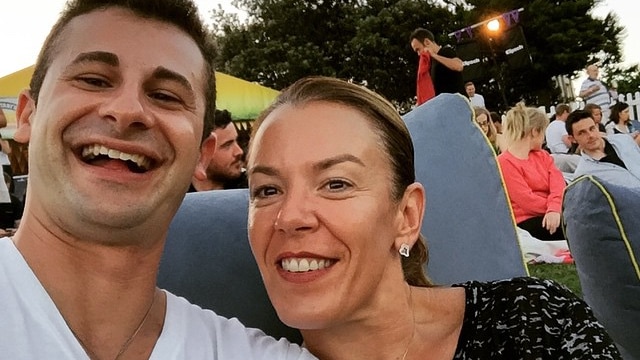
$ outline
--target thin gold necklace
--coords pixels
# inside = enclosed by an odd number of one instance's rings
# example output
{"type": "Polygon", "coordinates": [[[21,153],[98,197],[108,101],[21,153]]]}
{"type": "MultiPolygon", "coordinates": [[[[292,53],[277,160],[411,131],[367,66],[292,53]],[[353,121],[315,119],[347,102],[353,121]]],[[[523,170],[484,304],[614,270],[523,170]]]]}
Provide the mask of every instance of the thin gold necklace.
{"type": "Polygon", "coordinates": [[[412,334],[402,357],[402,360],[405,360],[409,350],[411,344],[415,335],[416,326],[415,315],[415,310],[413,306],[412,291],[411,285],[410,287],[409,285],[410,295],[410,309],[411,307],[413,325],[412,334]]]}
{"type": "MultiPolygon", "coordinates": [[[[132,342],[138,334],[142,328],[149,316],[152,308],[155,302],[156,294],[154,290],[154,294],[152,300],[143,317],[141,321],[137,327],[133,332],[126,340],[120,348],[120,349],[114,358],[114,360],[118,360],[126,351],[132,342]]],[[[89,349],[82,340],[73,329],[67,321],[67,325],[74,336],[78,341],[91,360],[95,360],[99,359],[94,352],[89,349]]]]}

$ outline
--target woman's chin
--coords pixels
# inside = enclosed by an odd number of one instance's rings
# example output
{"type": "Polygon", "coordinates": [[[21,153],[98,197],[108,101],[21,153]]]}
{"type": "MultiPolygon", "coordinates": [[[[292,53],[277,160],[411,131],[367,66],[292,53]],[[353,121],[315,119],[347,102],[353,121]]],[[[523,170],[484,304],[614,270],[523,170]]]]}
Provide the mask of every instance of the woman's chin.
{"type": "Polygon", "coordinates": [[[333,322],[331,318],[328,318],[312,308],[301,309],[299,310],[289,306],[286,310],[278,311],[278,316],[283,323],[289,327],[301,330],[321,330],[332,326],[333,322]]]}

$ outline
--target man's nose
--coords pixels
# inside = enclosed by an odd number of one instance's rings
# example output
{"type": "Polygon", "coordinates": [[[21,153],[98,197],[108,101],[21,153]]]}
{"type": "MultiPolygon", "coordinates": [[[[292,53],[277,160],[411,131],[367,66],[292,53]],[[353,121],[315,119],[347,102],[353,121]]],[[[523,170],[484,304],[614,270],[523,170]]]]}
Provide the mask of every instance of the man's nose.
{"type": "Polygon", "coordinates": [[[142,89],[132,85],[124,85],[114,90],[110,98],[105,101],[101,107],[100,112],[101,116],[110,118],[116,122],[116,127],[121,131],[131,127],[135,127],[148,128],[153,126],[154,119],[151,113],[145,107],[146,95],[142,89]]]}

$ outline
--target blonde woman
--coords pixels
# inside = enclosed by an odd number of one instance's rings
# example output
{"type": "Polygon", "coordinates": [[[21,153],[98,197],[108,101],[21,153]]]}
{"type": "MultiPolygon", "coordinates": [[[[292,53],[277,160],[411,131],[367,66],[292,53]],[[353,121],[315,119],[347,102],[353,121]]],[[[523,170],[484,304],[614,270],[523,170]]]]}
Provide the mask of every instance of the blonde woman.
{"type": "Polygon", "coordinates": [[[517,224],[521,228],[528,231],[531,235],[541,240],[556,240],[565,239],[560,227],[560,217],[563,192],[566,184],[562,174],[555,164],[549,153],[542,149],[546,128],[550,122],[543,112],[535,108],[526,107],[524,103],[520,102],[508,112],[503,125],[503,134],[506,138],[508,144],[506,150],[499,155],[498,159],[517,224]]]}

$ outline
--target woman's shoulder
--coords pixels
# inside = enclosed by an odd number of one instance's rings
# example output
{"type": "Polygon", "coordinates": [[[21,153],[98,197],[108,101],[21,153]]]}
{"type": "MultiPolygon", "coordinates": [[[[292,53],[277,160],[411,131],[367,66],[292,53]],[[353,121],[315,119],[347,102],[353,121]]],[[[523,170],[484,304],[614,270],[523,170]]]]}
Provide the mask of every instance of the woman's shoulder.
{"type": "Polygon", "coordinates": [[[493,301],[512,303],[517,301],[523,295],[532,295],[545,296],[556,301],[566,301],[581,300],[567,288],[552,280],[540,279],[533,277],[519,277],[508,279],[484,282],[474,281],[454,285],[466,288],[468,294],[470,289],[478,301],[483,301],[480,296],[485,297],[484,301],[490,300],[493,301]]]}
{"type": "Polygon", "coordinates": [[[564,327],[569,322],[595,322],[595,318],[587,304],[566,287],[552,280],[541,279],[530,277],[520,277],[505,280],[482,282],[473,281],[458,285],[465,288],[467,297],[466,302],[467,309],[466,314],[481,323],[502,323],[509,326],[518,326],[523,319],[528,319],[528,323],[533,326],[537,323],[550,327],[564,327]]]}
{"type": "Polygon", "coordinates": [[[543,149],[537,149],[535,150],[531,150],[529,154],[530,154],[530,157],[548,159],[552,159],[552,158],[551,154],[547,151],[543,149]]]}
{"type": "Polygon", "coordinates": [[[496,346],[501,354],[525,351],[539,352],[543,358],[584,358],[589,354],[612,355],[601,358],[616,358],[616,349],[603,327],[597,321],[587,304],[564,286],[553,281],[528,277],[521,277],[504,280],[485,282],[473,281],[455,285],[464,287],[467,296],[464,325],[459,345],[466,352],[471,351],[469,348],[482,352],[487,349],[475,349],[473,344],[480,342],[497,342],[496,346]],[[510,346],[517,343],[523,346],[516,349],[510,346]],[[505,340],[498,341],[497,337],[505,340]]]}

